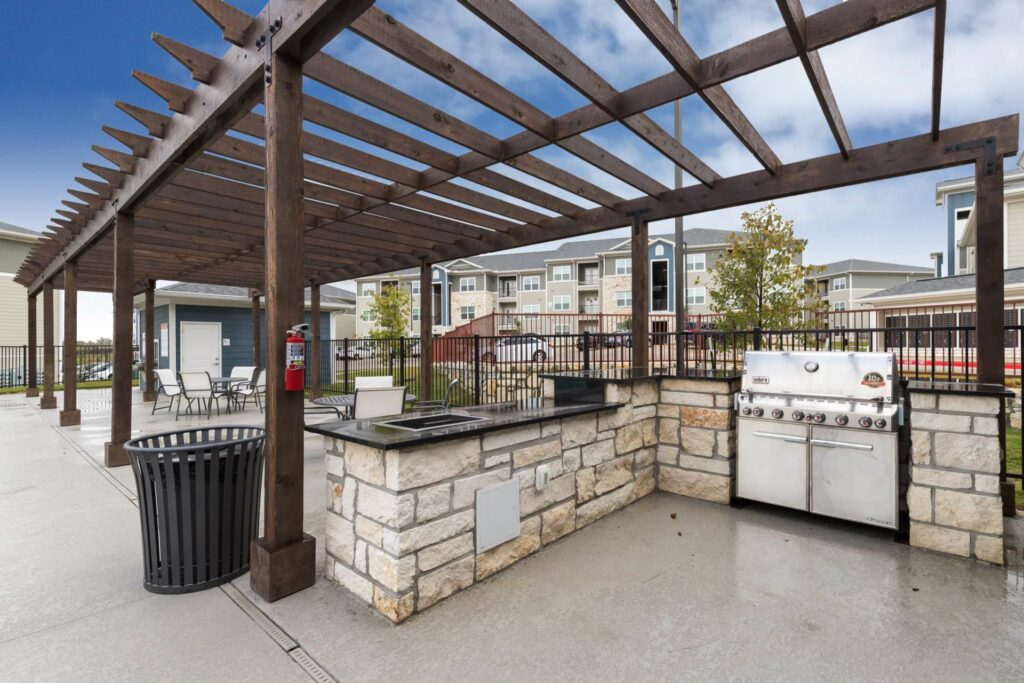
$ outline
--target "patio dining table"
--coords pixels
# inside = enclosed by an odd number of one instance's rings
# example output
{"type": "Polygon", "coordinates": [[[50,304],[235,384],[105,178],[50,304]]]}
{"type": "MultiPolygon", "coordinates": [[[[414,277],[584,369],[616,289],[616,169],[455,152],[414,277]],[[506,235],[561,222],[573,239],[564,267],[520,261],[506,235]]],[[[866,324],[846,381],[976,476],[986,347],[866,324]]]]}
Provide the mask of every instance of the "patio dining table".
{"type": "MultiPolygon", "coordinates": [[[[351,411],[355,403],[355,394],[343,394],[339,395],[323,396],[312,400],[313,404],[321,407],[334,409],[337,412],[344,413],[347,417],[351,416],[351,411]]],[[[413,402],[417,400],[417,396],[410,394],[406,394],[406,402],[413,402]]]]}
{"type": "Polygon", "coordinates": [[[252,381],[252,378],[240,377],[223,376],[221,377],[211,377],[211,383],[215,389],[219,389],[225,392],[228,396],[229,400],[227,408],[228,412],[231,413],[231,406],[233,402],[233,397],[231,389],[233,385],[240,383],[247,383],[252,381]]]}

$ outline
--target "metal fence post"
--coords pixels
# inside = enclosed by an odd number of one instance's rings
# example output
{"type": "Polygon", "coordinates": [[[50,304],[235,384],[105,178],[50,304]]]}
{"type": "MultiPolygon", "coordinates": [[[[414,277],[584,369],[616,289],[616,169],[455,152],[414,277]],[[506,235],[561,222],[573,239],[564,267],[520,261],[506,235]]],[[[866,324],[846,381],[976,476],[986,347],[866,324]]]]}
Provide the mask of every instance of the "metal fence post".
{"type": "Polygon", "coordinates": [[[591,369],[590,351],[591,343],[591,335],[589,331],[584,331],[582,336],[583,348],[583,370],[587,371],[591,369]]]}
{"type": "Polygon", "coordinates": [[[480,365],[481,361],[480,344],[480,336],[474,333],[473,340],[473,355],[474,389],[474,403],[480,405],[481,389],[481,384],[480,365]]]}
{"type": "Polygon", "coordinates": [[[349,393],[349,341],[346,337],[343,341],[343,353],[342,357],[343,363],[343,383],[342,394],[349,393]]]}
{"type": "Polygon", "coordinates": [[[403,337],[399,337],[399,383],[402,387],[406,385],[406,339],[403,337]]]}
{"type": "Polygon", "coordinates": [[[759,327],[753,327],[753,350],[757,351],[761,350],[762,344],[762,329],[759,327]]]}
{"type": "Polygon", "coordinates": [[[681,330],[676,330],[674,335],[676,368],[676,376],[681,378],[684,374],[685,364],[685,360],[683,356],[684,349],[683,342],[683,335],[685,333],[681,330]]]}
{"type": "Polygon", "coordinates": [[[12,386],[23,386],[27,387],[30,386],[30,382],[28,378],[29,373],[28,368],[29,368],[28,361],[28,345],[22,345],[22,372],[20,373],[23,379],[22,383],[14,382],[13,381],[12,386]]]}

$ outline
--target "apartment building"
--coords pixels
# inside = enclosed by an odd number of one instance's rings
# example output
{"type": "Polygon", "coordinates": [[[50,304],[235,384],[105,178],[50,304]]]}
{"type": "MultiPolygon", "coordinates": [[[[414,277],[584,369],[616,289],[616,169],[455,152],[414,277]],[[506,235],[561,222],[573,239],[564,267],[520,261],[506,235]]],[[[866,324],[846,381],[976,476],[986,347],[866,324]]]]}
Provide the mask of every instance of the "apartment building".
{"type": "MultiPolygon", "coordinates": [[[[975,197],[975,177],[971,176],[937,183],[935,204],[946,208],[946,241],[945,258],[946,264],[945,275],[950,276],[975,272],[974,251],[976,244],[976,229],[973,217],[973,209],[975,197]]],[[[1004,176],[1004,269],[1024,267],[1024,170],[1007,171],[1004,176]]]]}
{"type": "Polygon", "coordinates": [[[889,263],[858,259],[848,259],[823,265],[823,270],[815,274],[813,278],[815,293],[819,300],[826,302],[830,311],[842,311],[855,310],[865,307],[862,298],[879,291],[888,289],[909,282],[930,278],[934,276],[933,268],[928,267],[889,263]]]}
{"type": "MultiPolygon", "coordinates": [[[[3,323],[0,327],[0,346],[22,346],[28,343],[27,321],[28,317],[27,290],[22,286],[14,282],[14,276],[34,244],[40,238],[40,233],[6,223],[0,222],[0,319],[3,323]]],[[[54,290],[54,335],[58,344],[62,343],[63,333],[62,323],[63,317],[63,291],[54,290]]],[[[43,295],[37,296],[37,342],[42,345],[43,337],[43,295]]]]}
{"type": "MultiPolygon", "coordinates": [[[[497,333],[517,332],[524,315],[551,314],[551,333],[577,333],[590,329],[598,332],[598,314],[629,316],[632,303],[632,266],[630,238],[624,237],[589,240],[581,239],[563,243],[557,249],[481,255],[433,266],[433,329],[436,335],[495,313],[497,333]]],[[[696,228],[685,231],[687,250],[687,310],[692,316],[710,312],[709,291],[715,286],[707,272],[726,246],[730,231],[696,228]]],[[[672,234],[651,234],[648,247],[650,313],[655,316],[675,313],[675,247],[672,234]]],[[[413,302],[409,333],[418,334],[420,305],[419,274],[416,268],[357,279],[356,335],[365,337],[376,325],[368,308],[373,293],[387,286],[409,287],[413,302]]]]}

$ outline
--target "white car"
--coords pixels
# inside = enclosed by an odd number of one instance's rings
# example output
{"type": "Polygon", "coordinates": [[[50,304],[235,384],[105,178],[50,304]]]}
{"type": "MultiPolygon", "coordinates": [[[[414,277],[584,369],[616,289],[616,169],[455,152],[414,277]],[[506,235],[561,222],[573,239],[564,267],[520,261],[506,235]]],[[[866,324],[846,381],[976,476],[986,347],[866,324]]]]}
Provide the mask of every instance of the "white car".
{"type": "Polygon", "coordinates": [[[544,362],[551,354],[551,349],[547,342],[534,335],[516,335],[500,339],[495,345],[494,351],[485,353],[482,359],[488,362],[544,362]]]}

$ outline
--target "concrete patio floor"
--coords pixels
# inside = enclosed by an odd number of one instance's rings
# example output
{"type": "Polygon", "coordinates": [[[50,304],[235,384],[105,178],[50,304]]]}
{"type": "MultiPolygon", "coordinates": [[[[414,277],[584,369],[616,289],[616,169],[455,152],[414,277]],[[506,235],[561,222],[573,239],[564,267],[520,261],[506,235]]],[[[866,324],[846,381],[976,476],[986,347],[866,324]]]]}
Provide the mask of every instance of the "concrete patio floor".
{"type": "MultiPolygon", "coordinates": [[[[312,589],[268,605],[250,592],[247,574],[228,587],[185,596],[157,596],[143,591],[137,513],[130,467],[106,471],[100,464],[109,418],[109,392],[82,392],[83,426],[60,430],[56,411],[41,411],[21,396],[0,396],[0,680],[77,679],[309,680],[299,661],[311,659],[338,680],[405,680],[890,679],[905,678],[1015,680],[1024,679],[1024,581],[1019,564],[1007,570],[894,544],[890,533],[753,505],[740,510],[656,493],[396,627],[322,577],[312,589]]],[[[323,469],[320,438],[306,438],[306,530],[323,538],[323,469]]],[[[173,417],[149,417],[149,405],[137,403],[134,426],[141,433],[172,427],[173,417]]],[[[259,423],[262,416],[253,408],[241,415],[213,419],[222,423],[259,423]]]]}

